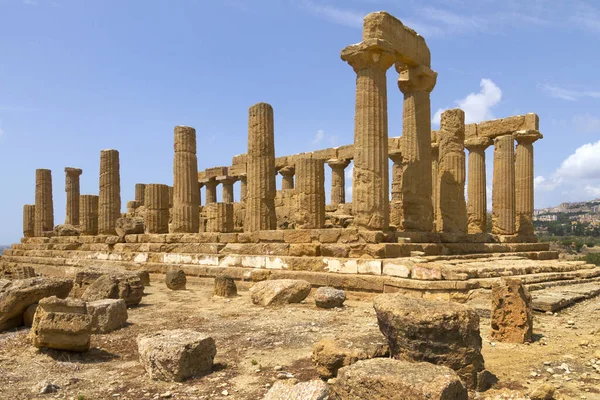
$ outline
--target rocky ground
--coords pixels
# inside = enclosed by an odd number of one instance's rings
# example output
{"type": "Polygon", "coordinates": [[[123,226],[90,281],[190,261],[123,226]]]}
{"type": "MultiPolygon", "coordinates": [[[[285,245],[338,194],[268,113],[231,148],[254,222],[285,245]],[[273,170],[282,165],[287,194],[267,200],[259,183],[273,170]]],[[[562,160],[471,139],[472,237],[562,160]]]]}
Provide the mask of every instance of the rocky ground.
{"type": "MultiPolygon", "coordinates": [[[[105,335],[92,335],[92,350],[83,354],[39,350],[30,345],[27,328],[0,333],[0,399],[7,399],[176,399],[260,399],[275,381],[293,376],[300,381],[318,378],[311,360],[312,346],[323,337],[336,337],[358,342],[366,336],[381,338],[372,304],[372,295],[351,293],[343,309],[325,310],[316,308],[312,296],[300,304],[274,308],[266,308],[253,305],[246,290],[240,290],[238,297],[228,300],[212,296],[212,280],[191,278],[185,291],[169,291],[157,274],[140,305],[129,309],[129,322],[125,328],[105,335]],[[136,336],[142,333],[175,328],[188,328],[209,333],[216,341],[218,350],[213,373],[179,384],[151,380],[138,362],[136,336]],[[52,393],[41,394],[43,388],[52,393]]],[[[523,398],[532,389],[547,381],[558,389],[560,399],[600,399],[600,300],[596,298],[576,305],[555,315],[535,314],[535,343],[523,345],[496,343],[489,341],[489,319],[481,319],[481,330],[486,368],[498,376],[499,382],[494,390],[480,394],[473,394],[474,398],[523,398]]]]}

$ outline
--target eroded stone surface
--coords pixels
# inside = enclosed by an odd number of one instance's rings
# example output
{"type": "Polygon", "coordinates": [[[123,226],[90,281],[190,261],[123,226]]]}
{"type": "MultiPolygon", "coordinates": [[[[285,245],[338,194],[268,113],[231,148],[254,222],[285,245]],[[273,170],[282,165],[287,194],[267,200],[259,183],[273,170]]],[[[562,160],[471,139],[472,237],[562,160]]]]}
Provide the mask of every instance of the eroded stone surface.
{"type": "Polygon", "coordinates": [[[296,383],[297,381],[292,379],[290,380],[279,381],[275,383],[263,398],[263,400],[327,400],[331,398],[329,385],[320,380],[313,380],[305,382],[296,383]]]}
{"type": "Polygon", "coordinates": [[[311,284],[305,280],[282,279],[276,280],[269,280],[256,283],[250,290],[253,303],[261,306],[280,305],[292,303],[298,303],[303,300],[309,295],[311,288],[311,284]]]}
{"type": "Polygon", "coordinates": [[[339,369],[352,364],[358,361],[372,358],[389,356],[389,347],[384,337],[367,336],[350,340],[352,341],[328,338],[320,340],[313,348],[312,359],[315,365],[316,370],[323,379],[328,379],[336,376],[339,369]]]}
{"type": "Polygon", "coordinates": [[[320,308],[328,308],[341,307],[346,299],[346,295],[343,290],[337,289],[330,287],[321,287],[316,290],[314,294],[315,304],[320,308]]]}
{"type": "Polygon", "coordinates": [[[523,343],[532,341],[533,322],[532,307],[532,298],[529,292],[523,285],[520,279],[510,278],[504,278],[492,286],[491,334],[492,338],[498,341],[505,342],[523,343]]]}
{"type": "Polygon", "coordinates": [[[165,279],[165,283],[168,288],[172,290],[185,290],[187,281],[186,276],[184,271],[180,269],[170,269],[166,274],[165,279]]]}
{"type": "Polygon", "coordinates": [[[222,297],[233,297],[237,296],[237,288],[234,279],[231,277],[223,275],[218,275],[220,276],[215,277],[214,286],[214,295],[222,297]]]}
{"type": "Polygon", "coordinates": [[[127,305],[123,299],[104,299],[87,303],[87,310],[92,319],[91,322],[91,329],[93,333],[108,333],[121,328],[125,325],[128,317],[127,310],[127,305]]]}

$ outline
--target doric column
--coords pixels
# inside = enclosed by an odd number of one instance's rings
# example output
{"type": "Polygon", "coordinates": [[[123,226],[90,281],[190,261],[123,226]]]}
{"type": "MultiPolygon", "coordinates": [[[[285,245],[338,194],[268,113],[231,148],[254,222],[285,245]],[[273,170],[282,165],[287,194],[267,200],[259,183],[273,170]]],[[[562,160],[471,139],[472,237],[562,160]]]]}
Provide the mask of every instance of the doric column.
{"type": "Polygon", "coordinates": [[[398,63],[395,67],[399,73],[398,86],[404,95],[402,135],[403,155],[402,189],[403,193],[401,228],[406,231],[421,231],[428,232],[433,230],[432,179],[430,95],[436,83],[437,73],[424,66],[411,67],[398,63]]]}
{"type": "Polygon", "coordinates": [[[52,180],[51,171],[47,169],[36,169],[36,176],[35,207],[35,215],[34,232],[35,236],[43,236],[43,232],[52,231],[54,227],[53,202],[52,187],[52,180]]]}
{"type": "Polygon", "coordinates": [[[467,206],[468,222],[468,233],[473,234],[486,232],[487,220],[487,200],[485,151],[492,143],[492,139],[485,137],[474,137],[465,139],[465,148],[469,151],[468,160],[468,169],[467,190],[468,202],[467,206]]]}
{"type": "Polygon", "coordinates": [[[401,226],[402,220],[402,174],[403,168],[402,163],[403,159],[401,151],[397,150],[389,153],[389,157],[393,164],[392,168],[390,214],[390,224],[397,228],[401,226]]]}
{"type": "Polygon", "coordinates": [[[217,177],[217,183],[222,184],[222,203],[234,203],[234,183],[236,182],[236,178],[228,176],[217,177]]]}
{"type": "Polygon", "coordinates": [[[206,232],[219,232],[224,233],[233,232],[233,225],[234,215],[233,202],[227,203],[211,203],[205,207],[207,218],[206,232]]]}
{"type": "Polygon", "coordinates": [[[508,134],[494,138],[494,160],[493,171],[492,194],[492,233],[500,235],[511,235],[515,233],[515,219],[516,215],[515,206],[515,168],[514,139],[512,135],[508,134]]]}
{"type": "Polygon", "coordinates": [[[145,204],[145,189],[146,185],[141,183],[137,183],[135,186],[135,200],[138,204],[138,206],[144,206],[145,204]]]}
{"type": "Polygon", "coordinates": [[[245,203],[247,195],[247,174],[243,174],[239,176],[240,182],[240,202],[245,203]]]}
{"type": "Polygon", "coordinates": [[[215,179],[211,178],[212,179],[205,180],[203,183],[205,187],[206,193],[206,204],[210,204],[218,202],[217,201],[217,193],[216,189],[217,187],[217,183],[215,179]]]}
{"type": "Polygon", "coordinates": [[[146,208],[147,208],[145,216],[145,227],[146,233],[153,233],[155,234],[168,233],[169,219],[169,186],[162,184],[147,184],[145,194],[146,208]]]}
{"type": "Polygon", "coordinates": [[[439,154],[438,131],[431,131],[431,140],[432,174],[432,195],[433,217],[434,225],[433,230],[437,231],[436,223],[437,219],[438,212],[437,208],[438,200],[438,184],[437,186],[438,178],[439,154]]]}
{"type": "Polygon", "coordinates": [[[294,189],[294,181],[295,167],[293,166],[285,166],[278,171],[282,176],[282,190],[285,190],[294,189]]]}
{"type": "Polygon", "coordinates": [[[316,229],[323,228],[325,223],[325,201],[324,178],[324,161],[320,159],[306,158],[296,160],[296,169],[297,173],[296,184],[296,228],[301,229],[316,229]]]}
{"type": "Polygon", "coordinates": [[[275,208],[276,184],[273,109],[268,103],[258,103],[249,108],[247,168],[247,182],[246,209],[244,231],[251,232],[261,230],[275,230],[277,224],[275,208]]]}
{"type": "Polygon", "coordinates": [[[331,159],[327,161],[332,171],[331,188],[331,205],[345,204],[345,169],[349,164],[351,160],[349,159],[331,159]]]}
{"type": "Polygon", "coordinates": [[[442,112],[439,134],[439,152],[437,189],[438,195],[438,213],[436,223],[436,228],[439,232],[452,233],[467,233],[467,209],[465,199],[466,162],[464,148],[465,126],[465,112],[457,108],[442,112]]]}
{"type": "Polygon", "coordinates": [[[35,229],[35,205],[23,205],[23,237],[33,237],[35,229]]]}
{"type": "Polygon", "coordinates": [[[354,125],[354,156],[352,206],[354,217],[354,223],[358,228],[380,230],[389,227],[389,183],[388,160],[388,126],[386,72],[395,60],[395,54],[390,45],[384,41],[370,41],[350,46],[342,50],[341,58],[350,64],[357,75],[356,84],[355,118],[354,125]]]}
{"type": "Polygon", "coordinates": [[[172,186],[168,186],[168,192],[169,204],[169,208],[171,208],[173,207],[174,199],[174,187],[172,186]]]}
{"type": "Polygon", "coordinates": [[[98,215],[99,211],[99,196],[95,195],[80,195],[80,233],[83,235],[98,235],[98,223],[99,219],[98,215]]]}
{"type": "Polygon", "coordinates": [[[174,164],[173,207],[171,228],[172,232],[179,233],[199,233],[199,212],[200,198],[197,178],[198,174],[196,150],[196,132],[194,128],[185,126],[176,126],[174,129],[174,164]]]}
{"type": "Polygon", "coordinates": [[[65,224],[69,224],[75,226],[79,225],[79,220],[80,184],[80,176],[82,173],[81,169],[67,167],[65,168],[66,178],[65,184],[66,198],[66,215],[65,224]]]}
{"type": "Polygon", "coordinates": [[[100,178],[99,201],[99,210],[98,233],[108,235],[116,235],[115,227],[117,219],[121,217],[120,179],[119,152],[116,150],[102,150],[100,157],[100,178]]]}
{"type": "Polygon", "coordinates": [[[538,131],[529,130],[531,131],[519,131],[515,132],[514,137],[517,142],[515,162],[516,214],[516,233],[521,235],[534,236],[533,218],[534,204],[534,172],[533,143],[537,140],[543,137],[538,131]]]}

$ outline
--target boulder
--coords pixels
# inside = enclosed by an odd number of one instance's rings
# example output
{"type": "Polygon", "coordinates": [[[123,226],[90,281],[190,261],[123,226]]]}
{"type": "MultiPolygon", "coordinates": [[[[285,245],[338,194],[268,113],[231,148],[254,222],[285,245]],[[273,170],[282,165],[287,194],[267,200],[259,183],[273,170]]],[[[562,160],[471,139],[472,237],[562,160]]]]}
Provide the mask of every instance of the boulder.
{"type": "Polygon", "coordinates": [[[277,280],[270,280],[258,282],[250,289],[251,298],[253,303],[261,306],[280,305],[292,303],[298,303],[305,299],[309,294],[311,289],[311,284],[305,280],[283,279],[277,280]]]}
{"type": "Polygon", "coordinates": [[[165,278],[165,282],[168,289],[175,290],[186,290],[186,284],[187,280],[184,271],[180,269],[171,269],[167,271],[165,278]]]}
{"type": "Polygon", "coordinates": [[[23,325],[27,327],[31,327],[32,326],[34,317],[38,307],[38,304],[31,304],[26,310],[23,315],[23,325]]]}
{"type": "Polygon", "coordinates": [[[378,338],[372,337],[368,337],[354,338],[349,340],[325,338],[319,341],[313,348],[312,359],[319,375],[324,379],[328,379],[336,376],[339,369],[352,364],[358,361],[378,357],[389,357],[389,348],[384,337],[378,338]]]}
{"type": "Polygon", "coordinates": [[[469,389],[476,389],[478,373],[484,369],[484,362],[481,352],[482,342],[479,329],[479,317],[473,309],[460,304],[448,301],[435,301],[407,296],[397,293],[380,295],[375,297],[374,304],[380,330],[388,340],[391,354],[394,358],[412,361],[424,361],[439,365],[446,366],[456,371],[462,380],[469,389]]]}
{"type": "Polygon", "coordinates": [[[296,383],[295,380],[276,381],[275,383],[263,398],[263,400],[326,400],[330,399],[330,388],[326,383],[320,380],[313,380],[305,382],[296,383]]]}
{"type": "Polygon", "coordinates": [[[556,388],[552,384],[548,383],[544,383],[534,388],[529,394],[530,400],[553,400],[555,397],[556,388]]]}
{"type": "Polygon", "coordinates": [[[79,352],[87,351],[90,345],[91,329],[91,318],[87,313],[86,303],[78,299],[60,299],[54,296],[40,300],[33,322],[30,334],[31,339],[34,346],[40,348],[45,347],[60,350],[65,350],[79,352]]]}
{"type": "Polygon", "coordinates": [[[165,381],[182,381],[195,376],[205,374],[211,371],[216,351],[215,341],[209,335],[190,330],[178,329],[176,330],[166,330],[138,336],[137,341],[141,363],[152,378],[165,381]]]}
{"type": "Polygon", "coordinates": [[[532,298],[528,290],[525,288],[520,279],[514,278],[504,278],[492,285],[491,333],[491,338],[500,342],[524,343],[532,341],[533,322],[532,305],[532,298]]]}
{"type": "Polygon", "coordinates": [[[144,219],[137,217],[125,217],[117,219],[115,228],[116,232],[119,237],[123,237],[130,234],[143,234],[145,230],[144,219]]]}
{"type": "Polygon", "coordinates": [[[139,270],[141,271],[137,271],[137,275],[138,275],[140,279],[142,284],[145,286],[150,286],[150,276],[149,271],[145,270],[139,270]]]}
{"type": "Polygon", "coordinates": [[[331,387],[340,400],[386,400],[390,399],[405,400],[468,400],[468,392],[455,372],[449,368],[424,362],[417,363],[386,358],[374,358],[374,359],[359,361],[338,371],[338,376],[331,387]]]}
{"type": "Polygon", "coordinates": [[[23,314],[30,305],[38,303],[41,299],[52,296],[56,296],[60,298],[66,298],[73,286],[73,281],[66,279],[40,277],[12,281],[0,288],[0,331],[23,325],[23,314]]]}
{"type": "Polygon", "coordinates": [[[345,291],[337,289],[330,287],[322,287],[317,289],[313,297],[315,301],[316,306],[320,308],[330,308],[341,307],[346,299],[345,291]]]}
{"type": "Polygon", "coordinates": [[[81,297],[85,301],[90,302],[105,299],[122,299],[126,301],[127,306],[138,305],[143,297],[144,287],[136,274],[103,274],[87,286],[81,297]]]}
{"type": "Polygon", "coordinates": [[[93,266],[81,271],[77,272],[74,281],[74,286],[70,295],[73,297],[81,297],[88,287],[103,275],[109,275],[114,277],[121,282],[129,282],[129,285],[132,286],[132,296],[127,303],[133,303],[138,304],[143,295],[144,285],[143,280],[145,271],[132,271],[93,266]],[[138,296],[140,300],[136,302],[138,296]]]}
{"type": "Polygon", "coordinates": [[[64,224],[62,225],[58,225],[54,228],[53,233],[54,236],[79,236],[80,234],[80,230],[76,227],[72,225],[68,224],[64,224]]]}
{"type": "Polygon", "coordinates": [[[237,289],[236,284],[233,278],[228,276],[223,275],[215,276],[214,287],[214,295],[222,297],[233,297],[237,296],[237,289]]]}
{"type": "Polygon", "coordinates": [[[126,301],[122,299],[103,299],[87,303],[87,310],[92,319],[92,326],[91,328],[93,333],[108,333],[119,329],[125,326],[128,317],[126,301]]]}

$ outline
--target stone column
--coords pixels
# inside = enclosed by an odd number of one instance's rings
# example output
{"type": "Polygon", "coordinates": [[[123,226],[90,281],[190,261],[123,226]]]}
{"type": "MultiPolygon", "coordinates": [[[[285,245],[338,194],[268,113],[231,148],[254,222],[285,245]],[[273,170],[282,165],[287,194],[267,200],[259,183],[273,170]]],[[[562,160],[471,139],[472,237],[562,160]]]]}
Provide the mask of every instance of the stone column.
{"type": "Polygon", "coordinates": [[[146,233],[153,234],[157,234],[168,233],[169,219],[169,186],[162,184],[146,184],[145,198],[146,204],[145,227],[146,233]]]}
{"type": "Polygon", "coordinates": [[[83,235],[98,235],[98,223],[99,219],[98,215],[99,211],[99,196],[95,195],[80,195],[80,233],[83,235]]]}
{"type": "Polygon", "coordinates": [[[331,159],[327,161],[332,171],[331,190],[331,205],[345,204],[345,169],[349,164],[351,160],[349,159],[331,159]]]}
{"type": "Polygon", "coordinates": [[[319,229],[324,227],[325,221],[325,200],[324,177],[324,161],[320,159],[303,158],[296,161],[296,169],[297,173],[296,186],[296,228],[301,229],[319,229]]]}
{"type": "Polygon", "coordinates": [[[177,233],[199,233],[199,215],[200,197],[198,183],[198,172],[196,150],[196,132],[194,128],[185,126],[176,126],[174,129],[174,167],[173,204],[171,231],[177,233]]]}
{"type": "Polygon", "coordinates": [[[350,64],[357,75],[356,84],[355,118],[354,125],[354,156],[352,206],[354,217],[354,223],[358,228],[378,230],[385,229],[389,226],[389,182],[388,159],[388,126],[386,72],[395,60],[395,53],[386,42],[378,41],[371,44],[362,43],[344,48],[341,55],[342,59],[350,64]]]}
{"type": "Polygon", "coordinates": [[[23,237],[33,237],[35,230],[35,205],[23,205],[23,237]]]}
{"type": "Polygon", "coordinates": [[[494,138],[494,160],[493,171],[492,194],[492,233],[500,235],[513,235],[515,232],[515,218],[516,214],[515,205],[515,168],[514,139],[512,135],[505,135],[494,138]]]}
{"type": "Polygon", "coordinates": [[[232,177],[221,177],[217,178],[217,182],[222,184],[222,203],[234,203],[234,184],[236,181],[236,179],[232,177]]]}
{"type": "Polygon", "coordinates": [[[294,181],[295,167],[293,166],[285,166],[278,171],[282,176],[282,190],[285,190],[294,189],[294,181]]]}
{"type": "Polygon", "coordinates": [[[66,215],[65,224],[68,224],[78,226],[80,217],[79,216],[80,188],[80,176],[82,173],[81,169],[67,167],[65,168],[66,178],[65,186],[66,196],[66,215]]]}
{"type": "Polygon", "coordinates": [[[172,208],[174,203],[174,187],[172,186],[168,186],[169,207],[170,208],[172,208]]]}
{"type": "Polygon", "coordinates": [[[492,139],[485,137],[473,137],[465,140],[465,146],[469,152],[468,159],[468,169],[467,190],[468,202],[467,206],[468,222],[468,234],[474,234],[486,232],[487,220],[487,203],[486,172],[485,149],[491,145],[492,139]]]}
{"type": "Polygon", "coordinates": [[[515,162],[515,171],[516,203],[515,207],[516,211],[516,233],[527,236],[534,236],[533,220],[534,204],[534,172],[533,143],[537,140],[543,137],[538,131],[516,131],[514,137],[517,142],[515,162]]]}
{"type": "MultiPolygon", "coordinates": [[[[432,174],[432,195],[433,217],[434,225],[432,230],[437,231],[436,223],[438,214],[437,210],[438,198],[438,184],[437,186],[438,178],[439,154],[438,131],[431,131],[431,140],[432,174]]],[[[401,184],[400,187],[401,190],[401,184]]]]}
{"type": "Polygon", "coordinates": [[[205,180],[207,181],[203,182],[206,189],[206,204],[210,204],[218,202],[217,201],[217,193],[216,189],[217,187],[217,183],[214,179],[205,180]]]}
{"type": "Polygon", "coordinates": [[[99,202],[99,210],[98,233],[108,235],[116,235],[116,220],[121,217],[120,179],[119,152],[116,150],[102,150],[100,157],[100,179],[99,202]]]}
{"type": "Polygon", "coordinates": [[[245,203],[247,196],[247,176],[248,175],[244,174],[239,176],[240,182],[240,202],[245,203]]]}
{"type": "Polygon", "coordinates": [[[145,204],[145,189],[146,185],[141,183],[137,183],[135,186],[135,200],[138,204],[138,206],[144,206],[145,204]]]}
{"type": "Polygon", "coordinates": [[[433,230],[432,181],[430,93],[436,84],[437,73],[424,66],[413,67],[397,64],[396,68],[400,75],[397,85],[404,95],[402,135],[403,155],[402,189],[403,193],[402,212],[402,229],[408,231],[420,231],[429,232],[433,230]]]}
{"type": "Polygon", "coordinates": [[[389,152],[389,158],[393,161],[392,172],[391,194],[390,213],[390,224],[397,228],[401,226],[402,222],[402,174],[403,168],[402,163],[403,159],[401,151],[389,152]]]}
{"type": "Polygon", "coordinates": [[[273,109],[269,104],[259,103],[252,106],[249,110],[248,139],[247,168],[247,182],[246,209],[244,231],[249,232],[261,230],[275,230],[277,224],[275,208],[276,184],[273,109]]]}
{"type": "Polygon", "coordinates": [[[52,187],[52,180],[51,171],[47,169],[36,169],[36,176],[35,207],[35,215],[34,232],[35,236],[43,236],[43,232],[52,231],[54,227],[53,202],[52,187]]]}
{"type": "Polygon", "coordinates": [[[234,211],[233,207],[233,203],[212,203],[206,206],[207,223],[206,230],[208,232],[217,232],[224,233],[233,232],[234,211]]]}

